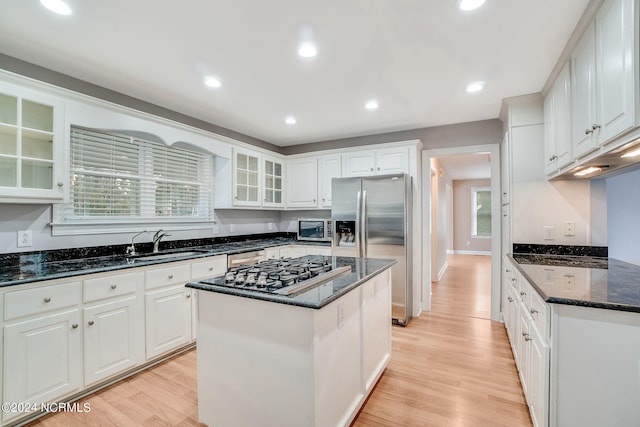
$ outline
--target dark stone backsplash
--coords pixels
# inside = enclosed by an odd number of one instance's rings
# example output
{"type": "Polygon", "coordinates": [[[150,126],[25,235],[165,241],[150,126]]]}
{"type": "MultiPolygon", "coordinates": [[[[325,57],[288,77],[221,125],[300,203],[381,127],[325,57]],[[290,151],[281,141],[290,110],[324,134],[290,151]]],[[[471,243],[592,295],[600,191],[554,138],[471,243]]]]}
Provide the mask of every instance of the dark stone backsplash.
{"type": "Polygon", "coordinates": [[[533,254],[556,255],[586,256],[595,257],[608,257],[608,247],[604,246],[589,246],[567,245],[553,245],[533,244],[513,243],[513,254],[533,254]]]}

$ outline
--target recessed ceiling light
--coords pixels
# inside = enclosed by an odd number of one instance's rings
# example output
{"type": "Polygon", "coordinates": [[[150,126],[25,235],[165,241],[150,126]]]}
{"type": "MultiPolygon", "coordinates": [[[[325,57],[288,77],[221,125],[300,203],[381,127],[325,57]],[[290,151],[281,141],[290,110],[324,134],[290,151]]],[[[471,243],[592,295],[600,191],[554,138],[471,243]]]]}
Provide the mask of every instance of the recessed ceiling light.
{"type": "Polygon", "coordinates": [[[72,11],[68,4],[61,0],[40,0],[41,5],[53,12],[62,15],[71,15],[72,11]]]}
{"type": "Polygon", "coordinates": [[[379,106],[378,101],[374,99],[371,100],[370,100],[365,104],[365,108],[369,110],[374,110],[378,108],[379,106]]]}
{"type": "Polygon", "coordinates": [[[465,11],[469,11],[474,10],[482,6],[485,2],[485,0],[459,0],[458,2],[458,6],[461,10],[465,11]]]}
{"type": "Polygon", "coordinates": [[[285,123],[288,125],[294,125],[298,122],[297,121],[294,116],[288,116],[287,118],[286,116],[285,123]]]}
{"type": "Polygon", "coordinates": [[[473,82],[468,85],[466,89],[468,93],[474,93],[478,92],[482,90],[484,86],[484,82],[480,81],[476,81],[478,82],[473,82]]]}
{"type": "Polygon", "coordinates": [[[210,76],[205,78],[205,85],[206,85],[213,88],[217,88],[221,87],[222,84],[220,80],[215,77],[210,76]]]}
{"type": "Polygon", "coordinates": [[[307,42],[299,44],[298,54],[303,57],[308,58],[309,58],[313,57],[317,55],[317,49],[316,47],[313,43],[307,42]]]}

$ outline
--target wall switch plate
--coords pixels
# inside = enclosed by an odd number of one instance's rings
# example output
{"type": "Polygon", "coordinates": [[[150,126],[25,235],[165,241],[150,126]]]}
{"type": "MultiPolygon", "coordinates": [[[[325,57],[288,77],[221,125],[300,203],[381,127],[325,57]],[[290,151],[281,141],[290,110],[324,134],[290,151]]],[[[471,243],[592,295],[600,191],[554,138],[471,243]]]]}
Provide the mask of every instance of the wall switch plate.
{"type": "Polygon", "coordinates": [[[544,226],[544,240],[554,240],[555,238],[555,226],[544,226]]]}
{"type": "Polygon", "coordinates": [[[575,236],[575,222],[569,221],[567,221],[563,223],[564,229],[564,236],[575,236]]]}
{"type": "Polygon", "coordinates": [[[31,247],[33,246],[32,241],[32,230],[21,230],[17,232],[17,247],[31,247]]]}

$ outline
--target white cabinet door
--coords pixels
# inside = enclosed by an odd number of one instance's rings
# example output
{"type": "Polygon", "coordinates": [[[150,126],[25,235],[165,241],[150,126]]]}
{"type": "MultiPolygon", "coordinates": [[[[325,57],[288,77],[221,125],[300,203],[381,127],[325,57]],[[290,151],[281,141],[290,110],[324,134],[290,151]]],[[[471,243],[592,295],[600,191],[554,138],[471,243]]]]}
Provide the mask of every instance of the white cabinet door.
{"type": "Polygon", "coordinates": [[[0,155],[0,202],[14,202],[35,203],[59,201],[63,199],[66,186],[63,179],[64,127],[64,105],[59,99],[37,91],[0,81],[0,155]]]}
{"type": "Polygon", "coordinates": [[[263,195],[262,206],[267,207],[284,207],[284,162],[281,160],[273,157],[263,156],[263,195]]]}
{"type": "Polygon", "coordinates": [[[261,168],[259,154],[238,149],[234,149],[233,188],[234,197],[233,202],[233,206],[261,206],[260,196],[261,192],[260,181],[261,168]]]}
{"type": "Polygon", "coordinates": [[[596,16],[595,36],[597,92],[597,112],[598,140],[600,144],[604,143],[635,125],[635,107],[637,76],[635,69],[635,62],[637,58],[637,41],[638,35],[635,28],[634,9],[634,0],[607,0],[602,4],[596,16]]]}
{"type": "Polygon", "coordinates": [[[549,391],[549,361],[550,353],[549,346],[545,340],[543,340],[538,332],[535,328],[531,328],[528,342],[530,347],[529,352],[529,379],[527,401],[528,401],[534,427],[544,426],[548,425],[549,391]]]}
{"type": "Polygon", "coordinates": [[[344,163],[344,172],[342,176],[349,177],[375,175],[376,158],[373,150],[361,152],[351,152],[345,153],[343,157],[344,163]]]}
{"type": "Polygon", "coordinates": [[[547,175],[554,173],[559,169],[567,165],[572,161],[571,138],[571,84],[570,63],[567,63],[562,69],[553,85],[544,102],[545,161],[545,171],[547,175]]]}
{"type": "MultiPolygon", "coordinates": [[[[80,323],[80,313],[78,309],[45,316],[19,323],[4,326],[4,359],[3,402],[43,402],[54,401],[79,389],[82,385],[82,343],[80,323]]],[[[3,422],[21,414],[3,412],[3,422]]]]}
{"type": "Polygon", "coordinates": [[[574,156],[577,158],[597,148],[597,140],[594,135],[594,125],[596,125],[596,98],[595,75],[596,71],[595,60],[595,32],[593,23],[587,29],[572,53],[571,58],[572,80],[572,94],[573,150],[574,156]]]}
{"type": "Polygon", "coordinates": [[[525,396],[528,396],[529,374],[529,370],[528,368],[530,355],[530,347],[529,343],[530,337],[528,312],[523,303],[518,303],[519,309],[519,336],[516,336],[517,358],[517,364],[520,376],[522,388],[525,396]]]}
{"type": "Polygon", "coordinates": [[[89,385],[143,362],[145,350],[144,343],[144,324],[143,307],[139,298],[134,296],[102,304],[84,309],[84,325],[85,385],[89,385]]]}
{"type": "Polygon", "coordinates": [[[379,175],[382,174],[389,174],[408,173],[408,158],[409,156],[407,147],[400,147],[394,148],[376,150],[376,169],[375,173],[379,175]]]}
{"type": "Polygon", "coordinates": [[[316,156],[315,157],[299,158],[287,161],[287,193],[287,207],[292,208],[314,208],[318,206],[318,165],[316,156]]]}
{"type": "Polygon", "coordinates": [[[189,343],[192,339],[191,324],[192,320],[191,311],[191,290],[181,285],[175,287],[167,288],[152,292],[148,292],[145,297],[146,309],[146,357],[149,359],[189,343]]]}
{"type": "Polygon", "coordinates": [[[336,154],[337,155],[329,155],[318,157],[319,169],[320,202],[319,207],[324,208],[332,207],[332,198],[331,194],[332,184],[332,179],[342,177],[342,164],[340,155],[336,154]]]}
{"type": "Polygon", "coordinates": [[[389,282],[389,269],[383,273],[370,280],[361,287],[362,297],[361,315],[362,321],[362,365],[365,393],[369,392],[375,384],[378,374],[381,370],[383,365],[389,359],[391,352],[391,296],[389,282]]]}
{"type": "Polygon", "coordinates": [[[506,132],[502,141],[500,154],[501,158],[501,200],[502,204],[506,204],[510,203],[511,181],[511,148],[510,132],[506,132]]]}
{"type": "Polygon", "coordinates": [[[307,255],[307,249],[303,246],[285,246],[280,248],[279,252],[280,258],[296,258],[307,255]]]}

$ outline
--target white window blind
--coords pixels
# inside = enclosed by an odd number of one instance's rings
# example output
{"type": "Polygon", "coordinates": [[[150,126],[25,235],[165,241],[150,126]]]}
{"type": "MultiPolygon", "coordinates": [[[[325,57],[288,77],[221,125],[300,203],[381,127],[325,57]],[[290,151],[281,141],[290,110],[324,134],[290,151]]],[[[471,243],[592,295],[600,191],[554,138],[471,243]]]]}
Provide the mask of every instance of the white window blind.
{"type": "Polygon", "coordinates": [[[71,204],[65,209],[64,222],[84,221],[103,222],[139,222],[143,220],[189,220],[206,221],[212,218],[212,192],[213,158],[210,154],[167,146],[160,142],[146,140],[114,132],[71,126],[71,204]]]}

